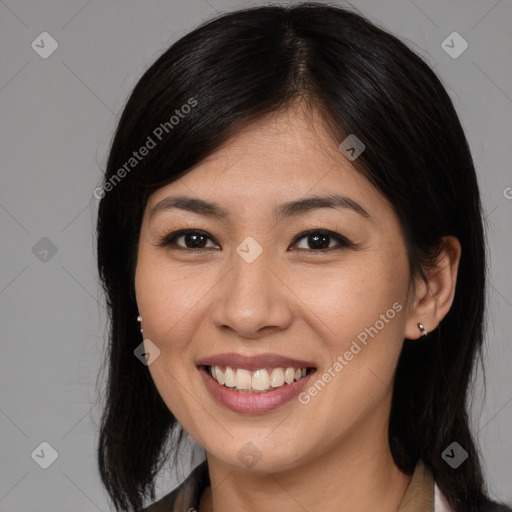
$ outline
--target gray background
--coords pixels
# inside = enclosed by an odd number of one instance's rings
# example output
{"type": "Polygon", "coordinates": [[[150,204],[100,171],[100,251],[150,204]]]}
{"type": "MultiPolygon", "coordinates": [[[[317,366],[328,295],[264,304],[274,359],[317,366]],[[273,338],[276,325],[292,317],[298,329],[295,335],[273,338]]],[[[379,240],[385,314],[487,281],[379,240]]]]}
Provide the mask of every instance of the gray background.
{"type": "MultiPolygon", "coordinates": [[[[99,373],[105,345],[105,313],[95,268],[94,235],[97,201],[92,195],[106,160],[109,143],[128,93],[146,68],[172,42],[215,13],[256,4],[222,0],[166,1],[113,1],[85,0],[36,2],[8,0],[0,2],[1,73],[0,84],[1,131],[1,164],[0,211],[1,235],[0,299],[2,334],[0,421],[0,512],[73,511],[108,510],[108,502],[96,468],[96,448],[99,413],[97,394],[106,376],[99,373]],[[30,45],[45,30],[59,43],[56,51],[44,60],[30,45]],[[35,463],[51,456],[49,449],[38,445],[47,441],[59,455],[46,470],[35,463]]],[[[476,382],[473,415],[492,494],[512,503],[512,390],[510,334],[512,330],[512,277],[509,257],[512,251],[512,174],[510,169],[512,132],[512,6],[510,0],[450,1],[433,0],[353,1],[353,5],[377,24],[393,32],[424,57],[440,75],[458,111],[477,166],[486,215],[490,253],[489,323],[485,356],[487,391],[484,401],[481,373],[476,382]],[[455,30],[470,44],[466,51],[454,60],[440,45],[455,30]]],[[[158,496],[165,494],[178,482],[167,472],[158,478],[158,496]]],[[[189,469],[185,463],[181,479],[189,469]]]]}

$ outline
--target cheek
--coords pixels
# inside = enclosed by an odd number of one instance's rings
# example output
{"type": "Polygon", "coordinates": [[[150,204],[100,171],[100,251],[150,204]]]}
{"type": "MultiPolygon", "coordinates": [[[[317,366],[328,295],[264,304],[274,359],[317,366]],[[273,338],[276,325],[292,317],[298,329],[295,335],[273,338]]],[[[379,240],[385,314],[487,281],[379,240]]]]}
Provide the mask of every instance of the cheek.
{"type": "Polygon", "coordinates": [[[190,387],[186,392],[182,383],[190,381],[190,372],[195,370],[192,361],[190,337],[194,329],[194,316],[200,297],[206,293],[206,285],[189,270],[172,268],[152,252],[141,249],[136,270],[135,281],[137,303],[143,319],[144,337],[150,339],[160,350],[159,356],[147,367],[150,373],[157,390],[169,409],[181,422],[193,424],[190,411],[190,387]]]}
{"type": "Polygon", "coordinates": [[[321,289],[308,285],[309,280],[314,281],[314,276],[309,276],[305,282],[309,293],[308,302],[322,321],[316,323],[323,333],[325,356],[325,367],[320,371],[303,396],[303,403],[316,404],[306,411],[314,422],[315,415],[330,417],[333,424],[348,427],[364,420],[381,406],[391,391],[390,387],[402,345],[405,325],[407,274],[399,258],[393,266],[384,260],[375,259],[372,265],[357,266],[334,274],[330,280],[316,280],[317,284],[323,282],[321,289]]]}
{"type": "Polygon", "coordinates": [[[164,349],[168,338],[178,341],[184,338],[178,334],[186,323],[187,316],[191,313],[201,297],[205,294],[209,287],[206,279],[200,279],[205,274],[191,270],[190,264],[176,265],[170,265],[165,256],[155,253],[153,249],[142,247],[139,252],[135,278],[136,297],[139,310],[143,318],[144,332],[164,349]]]}
{"type": "Polygon", "coordinates": [[[335,293],[331,290],[334,300],[329,309],[329,302],[324,298],[323,307],[332,313],[330,317],[324,317],[326,322],[335,334],[330,333],[328,350],[331,364],[326,368],[335,376],[327,387],[326,401],[321,406],[327,408],[325,412],[340,422],[346,421],[346,411],[352,411],[363,417],[378,407],[392,388],[390,387],[402,345],[405,326],[405,303],[407,284],[407,274],[400,259],[396,260],[397,265],[391,265],[384,260],[376,260],[374,265],[365,267],[364,272],[355,269],[339,282],[335,293]],[[334,403],[339,405],[329,410],[329,405],[334,403]]]}
{"type": "Polygon", "coordinates": [[[329,271],[319,268],[296,274],[292,286],[294,290],[301,290],[298,294],[305,304],[304,311],[312,313],[317,317],[316,323],[330,342],[331,348],[338,353],[349,349],[351,341],[359,337],[364,341],[365,335],[370,338],[372,334],[391,341],[396,338],[402,327],[402,316],[399,311],[405,309],[404,301],[408,283],[406,271],[400,254],[395,254],[393,258],[384,258],[375,254],[368,253],[358,258],[353,258],[352,262],[333,267],[329,271]]]}

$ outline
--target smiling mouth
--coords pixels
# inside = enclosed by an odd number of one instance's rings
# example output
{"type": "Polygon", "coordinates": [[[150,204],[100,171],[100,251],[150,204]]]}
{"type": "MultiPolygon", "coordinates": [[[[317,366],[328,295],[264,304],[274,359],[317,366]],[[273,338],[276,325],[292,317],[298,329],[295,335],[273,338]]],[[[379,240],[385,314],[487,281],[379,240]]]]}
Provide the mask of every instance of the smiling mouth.
{"type": "Polygon", "coordinates": [[[218,366],[202,365],[208,375],[212,377],[218,384],[233,391],[244,393],[255,394],[268,393],[287,386],[302,379],[316,370],[314,367],[285,367],[263,368],[252,371],[242,368],[237,368],[226,366],[218,366]]]}

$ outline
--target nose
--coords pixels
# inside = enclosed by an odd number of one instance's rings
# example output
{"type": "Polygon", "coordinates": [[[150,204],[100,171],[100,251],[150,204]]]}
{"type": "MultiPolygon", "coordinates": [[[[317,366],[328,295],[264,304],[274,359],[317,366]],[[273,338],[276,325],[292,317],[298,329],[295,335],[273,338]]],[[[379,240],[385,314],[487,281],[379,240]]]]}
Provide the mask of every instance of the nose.
{"type": "Polygon", "coordinates": [[[264,252],[250,264],[235,252],[232,258],[232,266],[220,283],[217,297],[212,309],[212,318],[216,327],[240,338],[257,340],[267,336],[274,331],[284,330],[289,326],[292,319],[292,298],[293,294],[287,286],[285,277],[272,262],[270,256],[264,252]]]}

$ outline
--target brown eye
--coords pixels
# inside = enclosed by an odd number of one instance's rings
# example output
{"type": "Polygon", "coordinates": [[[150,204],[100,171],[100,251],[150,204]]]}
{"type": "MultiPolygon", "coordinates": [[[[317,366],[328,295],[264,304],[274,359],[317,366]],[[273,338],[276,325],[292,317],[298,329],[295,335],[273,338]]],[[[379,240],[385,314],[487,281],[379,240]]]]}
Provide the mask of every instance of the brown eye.
{"type": "Polygon", "coordinates": [[[175,246],[179,249],[190,250],[202,249],[206,248],[207,241],[212,239],[204,231],[190,229],[192,230],[182,230],[168,235],[162,239],[158,245],[164,247],[175,246]],[[178,239],[183,239],[183,243],[176,243],[178,239]]]}
{"type": "MultiPolygon", "coordinates": [[[[324,252],[354,246],[349,240],[337,233],[325,230],[310,230],[299,235],[295,239],[292,245],[296,245],[298,241],[305,239],[307,247],[300,247],[296,250],[311,252],[324,252]],[[335,244],[331,245],[334,240],[335,244]]],[[[192,250],[211,249],[213,246],[207,246],[208,241],[214,241],[205,231],[193,229],[188,229],[175,232],[163,237],[157,245],[163,247],[169,247],[173,249],[186,250],[192,250]],[[176,243],[181,239],[183,239],[180,243],[176,243]]]]}
{"type": "Polygon", "coordinates": [[[303,233],[296,238],[294,242],[294,246],[300,240],[305,239],[306,247],[299,247],[300,250],[319,252],[346,247],[351,247],[353,244],[344,237],[334,232],[323,230],[310,230],[310,231],[303,233]],[[336,242],[335,246],[331,246],[332,241],[336,242]]]}

